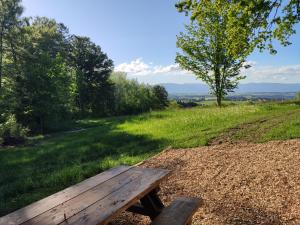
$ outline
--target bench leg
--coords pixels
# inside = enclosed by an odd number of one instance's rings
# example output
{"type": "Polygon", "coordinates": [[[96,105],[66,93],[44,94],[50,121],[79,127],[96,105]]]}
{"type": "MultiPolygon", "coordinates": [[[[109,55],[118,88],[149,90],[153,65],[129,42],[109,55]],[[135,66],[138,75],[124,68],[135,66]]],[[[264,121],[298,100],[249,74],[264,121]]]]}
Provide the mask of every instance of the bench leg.
{"type": "Polygon", "coordinates": [[[160,214],[164,207],[164,205],[158,196],[158,194],[159,188],[156,188],[140,199],[140,203],[138,203],[134,205],[127,209],[127,211],[134,213],[140,214],[145,216],[149,216],[151,220],[152,220],[160,214]]]}
{"type": "Polygon", "coordinates": [[[147,195],[145,196],[140,200],[142,205],[146,208],[148,212],[151,212],[150,219],[152,220],[159,215],[164,207],[163,203],[162,202],[158,196],[157,194],[159,190],[160,189],[156,189],[152,191],[147,195]]]}
{"type": "Polygon", "coordinates": [[[150,219],[152,220],[159,215],[164,207],[164,205],[161,201],[157,194],[158,190],[154,190],[147,195],[141,199],[141,203],[150,213],[151,211],[150,219]]]}

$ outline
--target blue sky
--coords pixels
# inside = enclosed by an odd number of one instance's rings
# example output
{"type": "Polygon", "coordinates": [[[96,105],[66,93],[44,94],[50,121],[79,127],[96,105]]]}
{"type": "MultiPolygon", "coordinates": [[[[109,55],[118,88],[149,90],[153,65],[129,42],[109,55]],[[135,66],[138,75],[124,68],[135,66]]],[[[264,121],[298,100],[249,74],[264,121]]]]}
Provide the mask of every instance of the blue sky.
{"type": "MultiPolygon", "coordinates": [[[[58,22],[62,22],[69,27],[71,33],[90,37],[96,43],[114,60],[116,71],[126,71],[130,77],[137,78],[140,82],[155,83],[191,83],[198,82],[191,73],[181,70],[174,62],[176,51],[176,34],[183,30],[183,24],[189,21],[184,15],[178,13],[174,6],[176,0],[23,0],[23,4],[25,8],[24,16],[45,16],[56,19],[58,22]]],[[[278,54],[274,56],[269,55],[267,52],[263,53],[254,52],[248,59],[254,66],[244,73],[249,77],[243,82],[276,82],[287,83],[300,82],[300,27],[298,24],[296,35],[291,38],[293,45],[285,48],[277,46],[278,54]]]]}

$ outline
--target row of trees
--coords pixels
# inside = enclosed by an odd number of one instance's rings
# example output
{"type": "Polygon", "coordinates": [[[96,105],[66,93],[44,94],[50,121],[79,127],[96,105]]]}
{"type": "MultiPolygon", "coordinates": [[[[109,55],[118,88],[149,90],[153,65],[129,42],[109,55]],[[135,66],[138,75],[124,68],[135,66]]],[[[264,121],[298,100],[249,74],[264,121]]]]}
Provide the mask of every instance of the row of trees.
{"type": "Polygon", "coordinates": [[[101,116],[137,113],[165,107],[167,103],[167,92],[160,86],[155,87],[139,84],[135,81],[128,80],[124,74],[117,74],[111,75],[113,71],[113,62],[106,54],[102,52],[101,48],[86,37],[71,35],[65,25],[44,17],[39,17],[34,19],[21,17],[22,13],[22,8],[20,0],[0,0],[0,7],[0,129],[0,136],[7,136],[11,133],[22,133],[22,127],[27,127],[34,132],[44,132],[59,128],[63,122],[76,118],[83,118],[89,116],[101,116]]]}
{"type": "Polygon", "coordinates": [[[116,114],[120,115],[129,114],[135,114],[148,111],[151,109],[161,109],[165,108],[168,104],[168,94],[164,87],[159,85],[152,86],[138,83],[136,80],[131,80],[126,78],[126,73],[120,72],[114,72],[111,76],[111,80],[114,85],[114,103],[113,110],[116,114]]]}
{"type": "Polygon", "coordinates": [[[200,79],[207,83],[210,87],[211,91],[217,98],[218,105],[221,106],[221,102],[225,95],[234,90],[237,86],[240,80],[246,78],[242,73],[243,68],[249,68],[246,62],[247,57],[257,48],[261,50],[268,49],[271,54],[276,54],[273,43],[275,39],[284,46],[290,45],[289,38],[295,31],[294,25],[300,21],[300,0],[294,0],[284,1],[282,0],[180,0],[176,5],[178,11],[190,16],[191,23],[186,26],[186,32],[178,34],[177,45],[182,51],[177,54],[176,60],[184,70],[191,71],[200,79]]]}

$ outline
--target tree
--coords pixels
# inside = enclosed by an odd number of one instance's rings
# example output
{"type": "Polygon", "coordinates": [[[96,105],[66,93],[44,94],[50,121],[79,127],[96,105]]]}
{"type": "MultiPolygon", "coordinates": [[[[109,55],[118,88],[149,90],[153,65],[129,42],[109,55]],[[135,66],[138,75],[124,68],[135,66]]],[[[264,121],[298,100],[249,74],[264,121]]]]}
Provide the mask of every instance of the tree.
{"type": "MultiPolygon", "coordinates": [[[[273,40],[275,39],[285,46],[291,44],[289,41],[289,37],[295,33],[294,25],[300,21],[300,0],[294,0],[285,1],[281,0],[237,0],[233,1],[229,0],[224,0],[224,3],[231,5],[230,10],[228,13],[228,17],[229,23],[236,25],[228,34],[229,39],[233,42],[231,52],[238,54],[239,48],[234,44],[238,44],[239,38],[235,39],[235,37],[241,35],[239,32],[248,30],[249,28],[251,33],[248,37],[248,41],[251,47],[249,50],[250,54],[256,46],[261,50],[268,48],[272,54],[277,53],[273,46],[273,40]]],[[[183,12],[190,16],[191,20],[195,20],[203,14],[203,9],[214,2],[218,4],[219,1],[203,0],[180,0],[176,5],[179,12],[183,12]]]]}
{"type": "Polygon", "coordinates": [[[110,74],[113,69],[113,62],[106,54],[102,52],[101,48],[92,42],[86,37],[73,36],[71,42],[72,46],[72,50],[70,55],[72,62],[73,67],[75,68],[76,78],[76,87],[77,103],[80,110],[81,116],[84,116],[85,114],[90,112],[94,115],[100,116],[109,114],[110,108],[111,103],[113,94],[112,93],[113,89],[109,79],[110,74]]]}
{"type": "Polygon", "coordinates": [[[156,108],[161,109],[165,108],[169,104],[168,97],[168,93],[164,87],[160,85],[157,85],[153,86],[153,91],[155,96],[157,100],[156,101],[156,105],[155,103],[156,108]]]}
{"type": "Polygon", "coordinates": [[[67,64],[65,57],[67,50],[67,30],[63,24],[59,24],[52,20],[45,18],[37,18],[30,24],[26,25],[23,29],[21,45],[22,45],[22,53],[18,58],[19,67],[22,68],[21,73],[15,77],[14,81],[16,86],[15,90],[17,102],[15,112],[17,119],[25,125],[30,127],[32,131],[36,132],[38,131],[42,133],[57,128],[62,122],[67,120],[70,113],[71,95],[71,88],[72,74],[67,64]]]}
{"type": "Polygon", "coordinates": [[[20,4],[21,0],[0,0],[0,92],[2,88],[2,84],[3,72],[4,68],[3,61],[6,53],[9,49],[9,44],[12,36],[11,34],[12,30],[16,28],[17,25],[18,27],[19,22],[19,18],[23,11],[23,9],[21,5],[20,4]]]}
{"type": "Polygon", "coordinates": [[[161,109],[167,106],[168,102],[168,95],[164,87],[157,85],[153,87],[152,86],[138,83],[136,80],[130,79],[127,78],[126,73],[120,72],[113,72],[110,78],[114,85],[114,115],[135,114],[149,111],[153,109],[161,109]]]}
{"type": "Polygon", "coordinates": [[[150,95],[151,95],[151,91],[149,87],[145,85],[139,84],[136,80],[128,79],[126,73],[118,72],[112,73],[110,78],[114,85],[114,115],[134,114],[149,111],[151,107],[151,103],[152,99],[150,95]]]}
{"type": "Polygon", "coordinates": [[[207,1],[205,5],[201,6],[201,12],[194,21],[192,20],[191,24],[186,26],[186,33],[180,33],[177,39],[177,46],[182,49],[182,53],[177,53],[176,62],[184,69],[192,72],[199,78],[208,84],[212,92],[217,98],[217,102],[218,106],[221,106],[222,98],[237,87],[239,81],[245,77],[240,74],[241,68],[245,67],[245,58],[251,50],[248,39],[251,34],[252,30],[241,28],[231,23],[229,18],[232,11],[232,6],[230,2],[221,0],[216,1],[207,1]],[[235,37],[240,41],[232,43],[231,36],[232,31],[237,31],[241,34],[235,37]],[[237,52],[232,50],[236,48],[240,50],[237,52]]]}

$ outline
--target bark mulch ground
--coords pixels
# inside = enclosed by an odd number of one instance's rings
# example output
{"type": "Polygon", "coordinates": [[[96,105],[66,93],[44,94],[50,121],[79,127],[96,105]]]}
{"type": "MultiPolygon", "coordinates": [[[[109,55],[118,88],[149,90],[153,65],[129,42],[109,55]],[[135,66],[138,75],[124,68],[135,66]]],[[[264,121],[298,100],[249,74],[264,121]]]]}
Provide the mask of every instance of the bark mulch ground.
{"type": "MultiPolygon", "coordinates": [[[[263,144],[252,144],[246,143],[226,144],[190,149],[167,150],[143,163],[141,166],[146,167],[153,167],[169,169],[173,171],[171,175],[166,181],[162,183],[160,195],[166,205],[179,196],[192,196],[204,198],[204,205],[194,216],[193,225],[202,224],[206,225],[211,224],[217,225],[222,224],[229,224],[233,225],[240,224],[246,225],[259,224],[271,225],[292,224],[300,224],[300,140],[290,140],[288,141],[276,141],[263,144]]],[[[149,224],[148,218],[140,216],[133,216],[129,213],[123,213],[111,224],[116,225],[144,225],[149,224]]]]}

